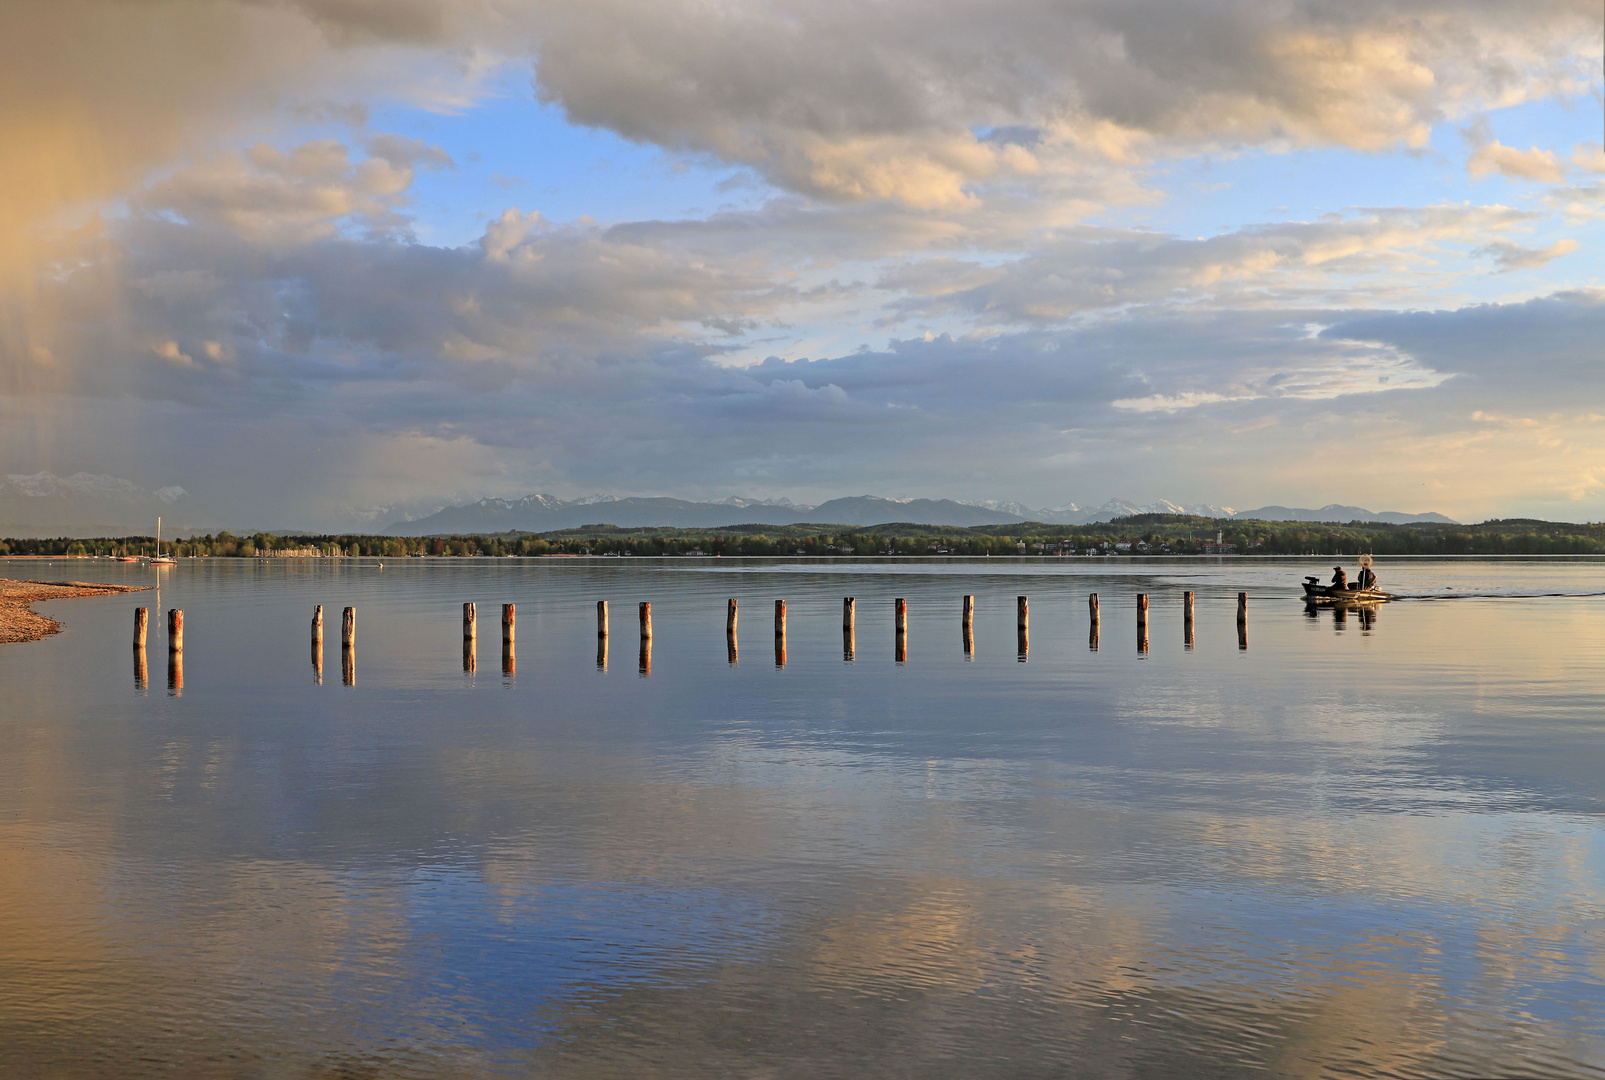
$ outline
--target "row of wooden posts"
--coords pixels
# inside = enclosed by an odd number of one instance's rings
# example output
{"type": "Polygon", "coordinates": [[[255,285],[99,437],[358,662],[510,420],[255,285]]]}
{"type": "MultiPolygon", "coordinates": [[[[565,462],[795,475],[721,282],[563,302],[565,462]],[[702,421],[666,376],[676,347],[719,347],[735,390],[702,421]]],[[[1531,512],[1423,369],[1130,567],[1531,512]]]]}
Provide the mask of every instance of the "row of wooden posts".
{"type": "MultiPolygon", "coordinates": [[[[183,689],[183,610],[168,610],[169,691],[177,695],[183,689]]],[[[355,684],[355,607],[345,607],[341,616],[342,680],[347,686],[355,684]]],[[[503,675],[515,674],[516,605],[509,603],[501,606],[503,675]]],[[[463,665],[466,673],[477,669],[477,607],[470,602],[463,604],[463,665]]],[[[144,607],[135,608],[134,643],[136,684],[142,688],[147,684],[145,657],[149,611],[144,607]]],[[[651,602],[640,602],[638,612],[641,646],[639,666],[641,674],[650,674],[652,629],[651,602]]],[[[908,607],[905,598],[894,599],[895,662],[905,663],[907,655],[908,607]]],[[[315,605],[311,626],[312,660],[315,682],[322,683],[323,651],[323,606],[315,605]]],[[[786,664],[787,609],[785,600],[774,601],[775,660],[778,667],[786,664]]],[[[854,660],[856,611],[855,597],[843,598],[844,660],[854,660]]],[[[965,657],[974,657],[974,595],[962,597],[961,626],[965,657]]],[[[1029,597],[1017,596],[1018,660],[1025,661],[1029,647],[1029,597]]],[[[606,669],[609,631],[608,601],[598,600],[597,605],[598,667],[606,669]]],[[[727,603],[726,629],[729,663],[737,663],[738,600],[731,597],[727,603]]],[[[1137,647],[1140,654],[1149,651],[1148,594],[1137,594],[1137,647]]],[[[1189,590],[1183,597],[1184,646],[1190,650],[1195,644],[1195,595],[1189,590]]],[[[1095,652],[1099,647],[1101,623],[1099,595],[1094,593],[1088,596],[1090,621],[1089,648],[1095,652]]],[[[1237,608],[1238,649],[1247,650],[1247,593],[1239,592],[1237,608]]]]}

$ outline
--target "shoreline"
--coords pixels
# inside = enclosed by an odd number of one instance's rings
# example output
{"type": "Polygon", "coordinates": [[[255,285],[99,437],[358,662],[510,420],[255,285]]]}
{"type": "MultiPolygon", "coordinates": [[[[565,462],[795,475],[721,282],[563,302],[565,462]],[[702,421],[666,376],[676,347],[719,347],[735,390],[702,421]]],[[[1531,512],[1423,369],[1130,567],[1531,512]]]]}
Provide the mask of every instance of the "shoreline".
{"type": "Polygon", "coordinates": [[[30,605],[37,602],[67,598],[104,596],[148,590],[151,586],[128,586],[89,582],[21,580],[0,578],[0,645],[30,642],[61,632],[62,624],[54,619],[35,612],[30,605]]]}

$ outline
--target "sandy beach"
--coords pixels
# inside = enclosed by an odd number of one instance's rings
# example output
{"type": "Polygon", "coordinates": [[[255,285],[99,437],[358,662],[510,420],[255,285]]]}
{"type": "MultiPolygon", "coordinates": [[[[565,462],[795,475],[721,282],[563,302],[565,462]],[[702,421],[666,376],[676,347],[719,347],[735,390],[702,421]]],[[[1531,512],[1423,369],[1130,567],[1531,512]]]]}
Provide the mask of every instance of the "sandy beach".
{"type": "Polygon", "coordinates": [[[149,586],[126,586],[87,582],[18,580],[0,578],[0,644],[34,641],[61,631],[61,623],[36,612],[29,606],[35,602],[65,598],[102,596],[146,590],[149,586]]]}

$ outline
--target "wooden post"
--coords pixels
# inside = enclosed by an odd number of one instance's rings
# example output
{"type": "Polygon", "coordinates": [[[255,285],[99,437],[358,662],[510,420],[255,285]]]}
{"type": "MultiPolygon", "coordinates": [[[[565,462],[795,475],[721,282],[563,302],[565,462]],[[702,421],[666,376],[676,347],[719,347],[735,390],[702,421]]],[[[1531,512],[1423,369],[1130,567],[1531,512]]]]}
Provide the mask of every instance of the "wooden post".
{"type": "Polygon", "coordinates": [[[146,648],[149,612],[147,607],[137,607],[134,611],[134,621],[133,648],[142,651],[146,648]]]}
{"type": "Polygon", "coordinates": [[[1091,593],[1089,596],[1089,611],[1091,622],[1096,626],[1100,620],[1100,615],[1099,598],[1097,593],[1091,593]]]}
{"type": "Polygon", "coordinates": [[[1139,653],[1147,653],[1149,646],[1148,614],[1149,602],[1148,594],[1138,594],[1137,601],[1137,645],[1139,653]]]}
{"type": "Polygon", "coordinates": [[[608,606],[606,600],[599,600],[596,607],[597,611],[597,633],[600,638],[606,638],[609,632],[608,619],[608,606]]]}
{"type": "Polygon", "coordinates": [[[323,640],[323,605],[315,605],[311,625],[311,639],[313,644],[321,648],[323,640]]]}
{"type": "Polygon", "coordinates": [[[608,663],[608,638],[605,632],[598,635],[597,644],[597,654],[596,661],[598,671],[606,672],[608,663]]]}
{"type": "Polygon", "coordinates": [[[472,602],[465,602],[463,606],[463,636],[465,643],[477,640],[477,618],[476,605],[472,602]]]}
{"type": "Polygon", "coordinates": [[[1184,644],[1187,649],[1193,649],[1195,642],[1195,596],[1193,591],[1187,591],[1184,595],[1184,644]]]}
{"type": "Polygon", "coordinates": [[[1029,620],[1028,597],[1022,595],[1017,597],[1017,629],[1021,631],[1028,631],[1029,627],[1029,620]]]}
{"type": "Polygon", "coordinates": [[[1239,592],[1238,597],[1238,609],[1237,613],[1239,644],[1239,649],[1244,650],[1248,649],[1247,634],[1247,592],[1239,592]]]}
{"type": "Polygon", "coordinates": [[[786,617],[786,605],[784,600],[775,600],[775,620],[774,627],[777,638],[785,638],[787,626],[786,617]]]}
{"type": "Polygon", "coordinates": [[[737,633],[738,619],[738,602],[736,598],[729,598],[727,602],[727,616],[726,627],[727,635],[733,636],[737,633]]]}
{"type": "Polygon", "coordinates": [[[651,606],[650,602],[639,602],[640,637],[644,641],[650,641],[652,637],[651,606]]]}
{"type": "Polygon", "coordinates": [[[354,647],[355,629],[355,607],[344,607],[342,615],[342,649],[350,649],[354,647]]]}
{"type": "Polygon", "coordinates": [[[786,638],[783,632],[777,632],[775,640],[775,668],[782,669],[786,666],[787,656],[786,638]]]}
{"type": "Polygon", "coordinates": [[[169,633],[168,644],[170,653],[182,652],[184,645],[183,611],[179,609],[170,609],[168,613],[168,629],[169,633]]]}
{"type": "Polygon", "coordinates": [[[727,661],[729,666],[733,667],[738,665],[738,654],[739,654],[737,637],[733,632],[727,635],[727,661]]]}
{"type": "Polygon", "coordinates": [[[502,638],[504,647],[514,644],[516,631],[516,605],[510,603],[502,604],[502,638]]]}
{"type": "Polygon", "coordinates": [[[965,595],[962,600],[961,615],[961,633],[965,658],[969,660],[973,660],[974,646],[973,629],[974,599],[973,595],[965,595]]]}
{"type": "Polygon", "coordinates": [[[851,597],[845,597],[843,603],[843,630],[852,632],[855,628],[855,598],[851,597]]]}
{"type": "Polygon", "coordinates": [[[905,635],[907,631],[907,607],[905,598],[895,598],[895,631],[897,635],[905,635]]]}

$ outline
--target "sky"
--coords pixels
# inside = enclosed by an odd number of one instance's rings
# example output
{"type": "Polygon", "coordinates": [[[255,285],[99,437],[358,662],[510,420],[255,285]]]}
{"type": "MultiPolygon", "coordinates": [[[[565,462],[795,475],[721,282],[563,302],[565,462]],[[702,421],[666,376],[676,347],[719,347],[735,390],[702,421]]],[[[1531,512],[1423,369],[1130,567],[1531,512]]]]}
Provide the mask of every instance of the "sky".
{"type": "Polygon", "coordinates": [[[825,499],[853,494],[1094,505],[1112,497],[1235,506],[1344,504],[1456,516],[1605,520],[1605,169],[1601,5],[1570,0],[987,0],[6,0],[0,27],[0,474],[91,472],[189,492],[230,523],[350,529],[481,497],[531,494],[825,499]]]}

